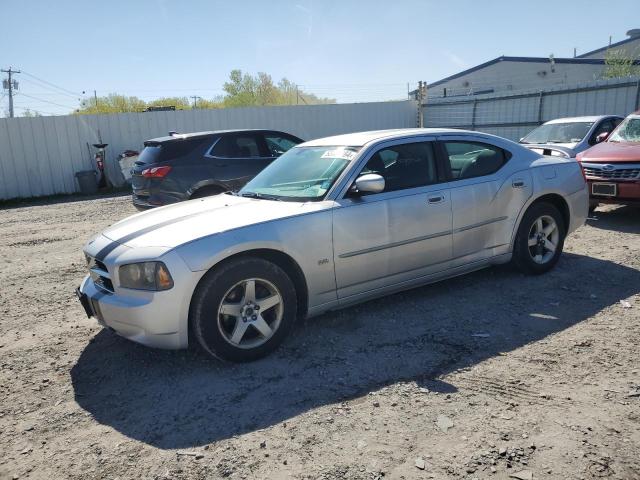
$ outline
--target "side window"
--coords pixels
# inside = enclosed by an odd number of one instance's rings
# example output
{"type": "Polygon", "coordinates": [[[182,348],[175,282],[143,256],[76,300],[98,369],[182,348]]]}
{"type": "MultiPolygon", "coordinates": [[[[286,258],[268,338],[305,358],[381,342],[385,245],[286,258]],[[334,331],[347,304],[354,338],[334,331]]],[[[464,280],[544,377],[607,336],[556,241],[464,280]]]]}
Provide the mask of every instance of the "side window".
{"type": "Polygon", "coordinates": [[[443,142],[451,168],[451,172],[453,180],[470,178],[484,176],[492,174],[498,171],[506,162],[510,158],[511,154],[493,145],[476,142],[449,141],[451,142],[443,142]]]}
{"type": "Polygon", "coordinates": [[[597,127],[594,131],[590,138],[588,142],[591,145],[595,145],[598,134],[599,135],[602,133],[607,132],[609,133],[615,128],[612,120],[603,120],[597,127]]]}
{"type": "Polygon", "coordinates": [[[436,161],[433,146],[431,141],[398,145],[382,149],[375,153],[369,160],[360,174],[377,173],[385,179],[385,192],[395,191],[429,185],[437,182],[436,161]]]}
{"type": "Polygon", "coordinates": [[[232,158],[260,157],[260,151],[257,137],[254,135],[225,135],[215,145],[210,154],[215,157],[232,158]]]}
{"type": "Polygon", "coordinates": [[[273,134],[265,134],[265,139],[268,150],[271,156],[276,157],[281,155],[299,143],[290,138],[273,134]]]}

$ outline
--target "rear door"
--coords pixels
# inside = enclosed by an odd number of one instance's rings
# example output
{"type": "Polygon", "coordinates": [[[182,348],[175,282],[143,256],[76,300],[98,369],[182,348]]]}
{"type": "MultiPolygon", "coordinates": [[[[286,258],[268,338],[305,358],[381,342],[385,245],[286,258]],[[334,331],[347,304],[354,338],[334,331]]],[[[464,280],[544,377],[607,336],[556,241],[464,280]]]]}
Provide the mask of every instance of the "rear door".
{"type": "Polygon", "coordinates": [[[532,178],[529,170],[519,168],[517,162],[511,162],[512,153],[488,142],[484,139],[462,136],[440,137],[440,152],[449,168],[451,200],[453,219],[453,256],[452,267],[483,260],[493,256],[508,252],[512,233],[520,211],[532,193],[532,178]]]}
{"type": "Polygon", "coordinates": [[[217,140],[206,155],[210,164],[213,178],[223,182],[235,190],[240,188],[270,163],[275,158],[267,148],[263,134],[259,132],[240,132],[229,134],[224,134],[217,140]]]}

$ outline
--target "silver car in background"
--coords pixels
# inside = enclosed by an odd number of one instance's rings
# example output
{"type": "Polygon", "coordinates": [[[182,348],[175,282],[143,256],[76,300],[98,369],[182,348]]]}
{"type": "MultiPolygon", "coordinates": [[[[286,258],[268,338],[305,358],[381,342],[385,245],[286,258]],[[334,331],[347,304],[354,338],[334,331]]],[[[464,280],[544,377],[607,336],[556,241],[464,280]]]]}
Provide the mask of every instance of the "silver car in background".
{"type": "Polygon", "coordinates": [[[562,156],[570,158],[575,158],[577,154],[604,140],[624,118],[616,115],[603,115],[599,116],[589,116],[560,118],[549,121],[536,128],[520,140],[521,144],[532,150],[544,155],[562,156]]]}
{"type": "Polygon", "coordinates": [[[508,140],[477,132],[441,129],[408,129],[356,133],[306,142],[284,153],[236,194],[224,194],[155,209],[122,220],[90,240],[84,248],[90,271],[77,292],[88,314],[126,338],[151,346],[176,349],[196,343],[213,356],[234,361],[249,361],[268,354],[285,338],[297,318],[310,316],[511,260],[526,273],[538,274],[550,270],[560,257],[565,237],[584,223],[588,208],[588,193],[580,167],[573,158],[545,157],[508,140]]]}

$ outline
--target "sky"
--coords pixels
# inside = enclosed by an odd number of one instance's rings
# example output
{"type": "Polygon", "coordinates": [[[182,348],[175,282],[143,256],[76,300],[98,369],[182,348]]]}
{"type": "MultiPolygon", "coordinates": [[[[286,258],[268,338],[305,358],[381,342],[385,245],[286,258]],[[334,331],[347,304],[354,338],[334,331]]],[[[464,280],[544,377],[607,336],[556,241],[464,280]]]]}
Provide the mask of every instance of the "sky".
{"type": "MultiPolygon", "coordinates": [[[[382,101],[407,98],[407,83],[412,90],[419,80],[432,82],[502,55],[572,57],[575,46],[579,54],[607,45],[611,35],[613,42],[625,39],[627,30],[640,27],[640,0],[616,0],[614,9],[596,0],[535,0],[366,1],[344,0],[241,0],[229,1],[207,0],[0,0],[0,68],[12,67],[25,73],[14,76],[20,83],[15,102],[17,116],[27,108],[47,114],[68,113],[95,90],[99,96],[114,93],[134,95],[147,100],[164,96],[200,96],[208,99],[223,93],[222,87],[232,69],[240,69],[248,73],[267,72],[276,81],[285,77],[301,86],[303,90],[342,102],[382,101]]],[[[0,114],[7,109],[7,91],[0,92],[0,114]]]]}

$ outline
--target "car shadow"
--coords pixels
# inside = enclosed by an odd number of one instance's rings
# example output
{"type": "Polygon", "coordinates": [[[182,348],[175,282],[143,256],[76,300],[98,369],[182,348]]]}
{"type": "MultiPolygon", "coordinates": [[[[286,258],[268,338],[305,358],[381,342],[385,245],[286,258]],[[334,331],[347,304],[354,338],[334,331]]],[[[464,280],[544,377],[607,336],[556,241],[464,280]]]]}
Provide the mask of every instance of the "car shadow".
{"type": "Polygon", "coordinates": [[[71,372],[76,401],[100,423],[110,426],[129,437],[165,449],[194,447],[277,424],[320,406],[365,396],[384,386],[410,380],[433,391],[456,392],[456,387],[439,380],[441,376],[542,339],[584,321],[603,309],[640,291],[640,271],[614,263],[580,255],[564,254],[554,271],[541,276],[525,276],[506,266],[493,268],[391,296],[303,322],[281,348],[267,358],[248,364],[224,364],[193,351],[165,351],[149,349],[125,340],[106,330],[97,334],[85,348],[71,372]]]}
{"type": "Polygon", "coordinates": [[[634,206],[620,206],[616,208],[597,209],[590,216],[587,221],[590,226],[601,229],[636,234],[640,233],[640,207],[634,206]]]}

